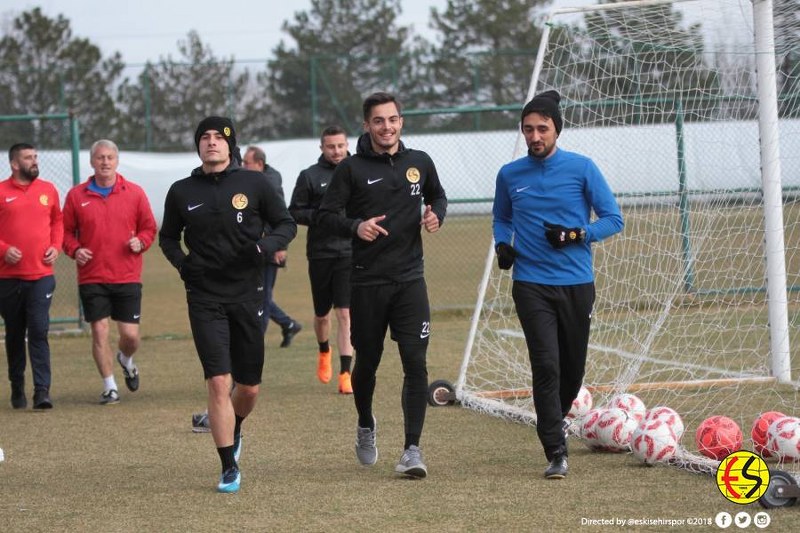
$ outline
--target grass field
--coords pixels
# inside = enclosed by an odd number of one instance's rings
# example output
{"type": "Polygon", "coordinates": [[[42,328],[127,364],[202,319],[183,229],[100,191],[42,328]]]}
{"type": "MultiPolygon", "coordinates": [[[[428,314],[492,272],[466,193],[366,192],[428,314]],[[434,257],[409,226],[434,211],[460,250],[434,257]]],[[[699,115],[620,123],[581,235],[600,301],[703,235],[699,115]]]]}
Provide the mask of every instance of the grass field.
{"type": "MultiPolygon", "coordinates": [[[[7,379],[0,380],[0,445],[6,453],[0,468],[0,531],[453,531],[531,531],[620,530],[618,525],[585,525],[584,519],[712,520],[711,525],[631,526],[624,529],[648,531],[716,530],[712,519],[717,512],[761,511],[759,506],[740,507],[723,499],[712,478],[665,467],[645,468],[629,456],[591,453],[579,442],[572,443],[569,478],[560,482],[543,480],[544,458],[534,430],[456,407],[429,409],[422,442],[430,477],[419,482],[398,478],[392,473],[402,447],[401,371],[395,345],[389,341],[378,379],[375,408],[379,423],[379,463],[368,470],[358,465],[353,451],[355,416],[352,398],[337,395],[335,384],[319,385],[314,372],[316,354],[301,231],[286,271],[280,273],[275,297],[283,308],[307,327],[288,349],[279,349],[279,328],[272,325],[268,335],[267,360],[260,403],[244,425],[243,482],[239,495],[220,495],[214,491],[220,465],[210,435],[190,432],[190,414],[204,408],[205,396],[201,370],[189,333],[184,296],[178,277],[155,248],[146,257],[142,348],[137,356],[142,378],[141,389],[135,395],[122,390],[122,403],[110,407],[97,404],[102,385],[91,358],[88,335],[51,337],[54,410],[44,413],[11,410],[7,379]]],[[[434,330],[429,352],[429,378],[457,378],[470,318],[463,312],[443,311],[434,314],[434,330]]],[[[800,508],[772,510],[770,531],[795,531],[800,508]]],[[[485,255],[484,239],[475,239],[478,256],[485,255]]],[[[436,271],[431,277],[445,280],[446,275],[436,271]]]]}

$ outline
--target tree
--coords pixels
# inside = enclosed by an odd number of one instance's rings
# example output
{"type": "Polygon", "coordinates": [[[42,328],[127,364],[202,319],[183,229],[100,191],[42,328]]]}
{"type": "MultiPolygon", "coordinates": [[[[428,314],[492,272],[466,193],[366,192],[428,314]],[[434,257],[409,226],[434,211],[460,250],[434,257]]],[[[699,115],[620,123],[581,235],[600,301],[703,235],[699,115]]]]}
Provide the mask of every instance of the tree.
{"type": "Polygon", "coordinates": [[[776,2],[773,14],[779,99],[780,112],[782,117],[793,118],[800,117],[800,20],[797,15],[800,11],[800,0],[786,0],[782,2],[776,2]]]}
{"type": "MultiPolygon", "coordinates": [[[[109,124],[115,121],[117,112],[112,96],[112,88],[119,78],[123,66],[119,52],[103,60],[99,48],[87,40],[73,37],[69,21],[60,15],[54,19],[46,17],[38,7],[15,18],[8,31],[0,40],[0,114],[49,114],[75,112],[80,120],[83,141],[87,144],[98,138],[109,136],[109,124]]],[[[7,145],[26,140],[43,147],[64,147],[66,133],[64,124],[52,121],[20,122],[12,130],[4,127],[0,140],[7,145]]]]}
{"type": "MultiPolygon", "coordinates": [[[[203,44],[197,32],[189,31],[186,40],[178,42],[179,60],[173,60],[170,55],[154,64],[148,62],[135,83],[126,80],[119,88],[118,98],[127,118],[120,126],[125,144],[132,148],[163,151],[194,149],[194,127],[204,116],[221,115],[233,118],[250,116],[250,112],[244,113],[254,100],[250,86],[250,75],[248,71],[235,72],[233,59],[222,60],[215,57],[211,49],[203,44]]],[[[244,117],[241,122],[236,120],[237,130],[242,130],[246,127],[248,119],[244,117]]]]}
{"type": "Polygon", "coordinates": [[[412,87],[415,78],[413,55],[404,46],[409,36],[409,28],[396,26],[396,17],[401,11],[399,0],[312,0],[310,10],[296,13],[292,22],[284,22],[283,29],[297,44],[293,49],[283,41],[273,50],[274,59],[269,61],[267,73],[259,76],[259,85],[265,85],[274,106],[270,109],[274,122],[264,136],[316,136],[324,126],[336,123],[353,132],[362,122],[361,102],[366,95],[377,90],[395,91],[408,107],[414,103],[412,87]]]}

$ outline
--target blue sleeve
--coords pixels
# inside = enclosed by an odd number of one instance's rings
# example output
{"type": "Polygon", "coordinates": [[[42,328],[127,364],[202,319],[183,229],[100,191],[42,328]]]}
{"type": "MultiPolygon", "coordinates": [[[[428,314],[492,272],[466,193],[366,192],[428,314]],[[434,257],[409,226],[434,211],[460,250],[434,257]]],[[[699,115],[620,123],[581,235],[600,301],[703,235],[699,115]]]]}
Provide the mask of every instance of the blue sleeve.
{"type": "Polygon", "coordinates": [[[513,230],[512,221],[512,205],[508,190],[503,174],[502,167],[497,176],[493,208],[493,235],[495,243],[505,242],[512,245],[513,230]]]}
{"type": "Polygon", "coordinates": [[[587,192],[589,203],[596,216],[595,220],[586,229],[586,239],[588,243],[601,241],[613,235],[622,231],[624,224],[620,208],[606,180],[594,162],[590,161],[587,170],[587,192]]]}

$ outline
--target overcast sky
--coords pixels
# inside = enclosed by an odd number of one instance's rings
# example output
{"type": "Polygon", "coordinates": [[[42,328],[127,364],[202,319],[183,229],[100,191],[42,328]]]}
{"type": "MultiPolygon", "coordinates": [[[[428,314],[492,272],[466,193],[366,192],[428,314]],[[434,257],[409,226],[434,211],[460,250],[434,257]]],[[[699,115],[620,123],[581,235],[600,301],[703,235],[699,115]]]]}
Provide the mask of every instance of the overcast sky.
{"type": "MultiPolygon", "coordinates": [[[[177,0],[0,0],[0,20],[5,21],[20,13],[39,6],[48,17],[55,18],[59,13],[69,19],[74,35],[88,39],[100,47],[104,57],[118,50],[127,64],[139,64],[149,60],[154,62],[168,55],[178,59],[177,42],[185,38],[189,30],[196,30],[204,43],[209,45],[215,56],[222,58],[233,57],[238,60],[265,59],[271,56],[271,50],[287,36],[281,32],[282,21],[292,19],[295,12],[308,10],[311,4],[310,0],[261,0],[239,1],[177,0]]],[[[399,19],[402,25],[412,25],[417,35],[429,32],[428,20],[431,6],[443,11],[447,0],[401,0],[402,13],[399,19]]],[[[562,6],[586,5],[594,2],[590,0],[557,0],[553,3],[562,6]]]]}

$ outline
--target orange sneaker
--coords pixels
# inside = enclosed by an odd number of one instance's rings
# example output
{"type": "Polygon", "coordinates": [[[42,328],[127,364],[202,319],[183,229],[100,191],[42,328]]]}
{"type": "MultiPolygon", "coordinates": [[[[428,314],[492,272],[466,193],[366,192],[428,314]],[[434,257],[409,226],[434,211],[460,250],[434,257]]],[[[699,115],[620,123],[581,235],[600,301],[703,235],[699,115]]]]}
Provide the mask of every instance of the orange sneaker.
{"type": "Polygon", "coordinates": [[[338,377],[338,392],[341,394],[352,394],[353,392],[351,381],[351,372],[341,372],[338,377]]]}
{"type": "Polygon", "coordinates": [[[317,374],[319,381],[326,384],[329,383],[332,377],[331,357],[332,353],[329,349],[327,352],[319,352],[317,374]]]}

